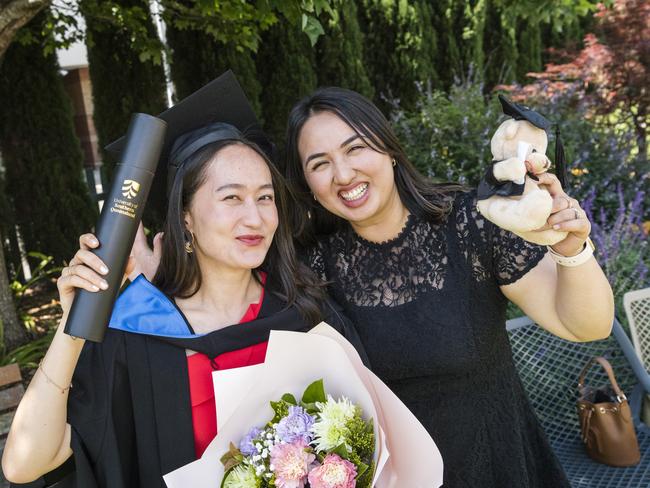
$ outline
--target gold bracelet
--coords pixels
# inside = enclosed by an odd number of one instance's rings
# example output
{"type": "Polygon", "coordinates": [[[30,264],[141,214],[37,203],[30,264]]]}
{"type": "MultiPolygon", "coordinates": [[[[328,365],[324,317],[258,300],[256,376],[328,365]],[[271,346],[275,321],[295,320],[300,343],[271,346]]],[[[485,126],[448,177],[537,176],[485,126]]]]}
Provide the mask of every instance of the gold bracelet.
{"type": "Polygon", "coordinates": [[[44,376],[47,382],[51,384],[61,391],[61,394],[65,394],[65,392],[71,388],[72,388],[72,382],[71,384],[64,388],[60,386],[50,378],[42,367],[43,359],[39,362],[38,368],[44,376]]]}

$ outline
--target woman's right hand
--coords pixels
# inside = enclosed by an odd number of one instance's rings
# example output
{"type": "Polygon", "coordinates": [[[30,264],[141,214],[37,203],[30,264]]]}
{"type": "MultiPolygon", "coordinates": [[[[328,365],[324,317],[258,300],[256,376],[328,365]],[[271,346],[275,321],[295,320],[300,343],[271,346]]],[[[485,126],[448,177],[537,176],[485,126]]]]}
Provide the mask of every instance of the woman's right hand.
{"type": "Polygon", "coordinates": [[[136,235],[131,253],[135,260],[135,266],[129,275],[129,280],[134,280],[139,274],[143,274],[149,281],[153,280],[160,262],[162,250],[162,242],[163,234],[162,232],[155,235],[153,241],[153,250],[149,247],[142,223],[140,223],[136,235]]]}
{"type": "MultiPolygon", "coordinates": [[[[60,276],[57,281],[61,306],[65,316],[69,312],[77,287],[91,292],[96,292],[107,289],[108,285],[104,277],[109,271],[104,262],[90,250],[100,246],[94,234],[83,234],[79,239],[80,248],[67,266],[63,268],[60,276]]],[[[132,273],[135,267],[135,259],[130,255],[126,268],[124,279],[132,273]]]]}

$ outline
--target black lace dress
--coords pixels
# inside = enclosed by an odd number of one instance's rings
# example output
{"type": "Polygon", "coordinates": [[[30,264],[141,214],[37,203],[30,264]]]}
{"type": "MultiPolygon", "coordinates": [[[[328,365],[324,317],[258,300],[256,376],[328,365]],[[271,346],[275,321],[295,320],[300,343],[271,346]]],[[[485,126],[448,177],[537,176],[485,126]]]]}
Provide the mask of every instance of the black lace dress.
{"type": "Polygon", "coordinates": [[[457,194],[452,211],[444,223],[436,224],[412,215],[396,238],[384,243],[367,242],[349,228],[326,237],[310,253],[311,266],[330,283],[330,293],[343,307],[356,326],[374,371],[402,400],[429,431],[440,450],[445,464],[444,488],[561,488],[570,486],[541,429],[528,401],[515,369],[505,327],[506,300],[498,286],[515,282],[538,263],[547,251],[495,226],[477,214],[475,192],[457,194]]]}

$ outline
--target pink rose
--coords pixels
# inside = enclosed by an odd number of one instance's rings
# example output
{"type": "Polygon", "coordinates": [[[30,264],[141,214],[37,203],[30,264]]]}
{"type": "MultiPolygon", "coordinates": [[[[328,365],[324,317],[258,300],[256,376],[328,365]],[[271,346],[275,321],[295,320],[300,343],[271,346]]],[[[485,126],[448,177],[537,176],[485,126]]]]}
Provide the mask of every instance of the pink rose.
{"type": "Polygon", "coordinates": [[[315,459],[315,455],[308,450],[306,445],[302,439],[291,443],[279,444],[272,447],[270,452],[272,469],[276,477],[275,482],[276,488],[304,488],[310,468],[315,459]]]}
{"type": "Polygon", "coordinates": [[[322,465],[314,469],[309,473],[308,478],[311,488],[355,488],[355,479],[357,472],[355,465],[349,461],[343,459],[335,454],[328,454],[325,458],[322,465]]]}

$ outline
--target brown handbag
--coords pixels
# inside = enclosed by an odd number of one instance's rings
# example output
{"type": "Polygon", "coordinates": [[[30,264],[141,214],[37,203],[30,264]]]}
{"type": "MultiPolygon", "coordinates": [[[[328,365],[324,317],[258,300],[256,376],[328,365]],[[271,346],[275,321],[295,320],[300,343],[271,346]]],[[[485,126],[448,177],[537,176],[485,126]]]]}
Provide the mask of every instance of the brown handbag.
{"type": "Polygon", "coordinates": [[[637,464],[640,460],[640,453],[630,408],[626,397],[618,385],[612,368],[609,362],[603,357],[595,357],[587,362],[580,375],[578,385],[579,395],[577,406],[581,429],[581,436],[587,452],[590,457],[598,462],[613,466],[631,466],[637,464]],[[611,384],[598,388],[593,388],[584,384],[586,373],[594,362],[598,362],[608,375],[611,384]]]}

